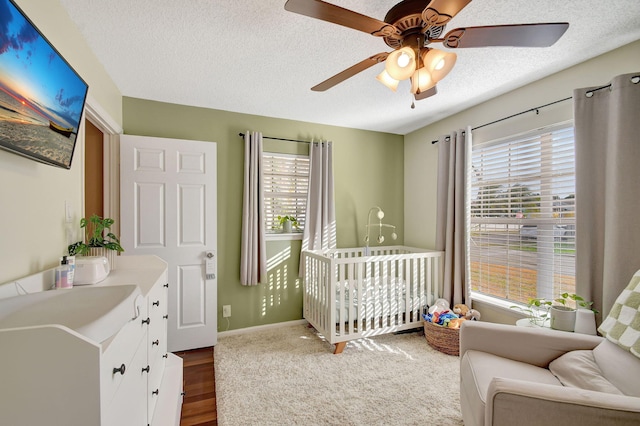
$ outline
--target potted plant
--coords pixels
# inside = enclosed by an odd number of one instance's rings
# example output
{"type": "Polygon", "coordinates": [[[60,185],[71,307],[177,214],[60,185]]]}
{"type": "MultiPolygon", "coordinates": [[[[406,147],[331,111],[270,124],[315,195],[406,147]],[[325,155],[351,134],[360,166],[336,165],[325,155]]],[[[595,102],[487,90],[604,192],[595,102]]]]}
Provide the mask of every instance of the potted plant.
{"type": "Polygon", "coordinates": [[[68,246],[68,251],[70,256],[80,255],[81,256],[105,256],[109,261],[112,269],[114,269],[114,261],[117,254],[124,251],[117,236],[110,231],[110,227],[114,224],[114,220],[110,218],[103,218],[95,214],[88,219],[84,218],[80,219],[80,228],[84,230],[84,240],[79,241],[68,246]]]}
{"type": "Polygon", "coordinates": [[[543,327],[549,319],[549,311],[553,302],[542,298],[530,298],[525,308],[521,305],[514,305],[509,308],[517,310],[527,315],[530,325],[534,327],[543,327]]]}
{"type": "Polygon", "coordinates": [[[299,230],[299,224],[297,220],[294,216],[288,215],[282,216],[278,215],[277,218],[279,225],[283,230],[283,233],[292,233],[292,226],[299,230]]]}
{"type": "Polygon", "coordinates": [[[573,332],[575,328],[576,318],[576,309],[580,308],[590,310],[595,314],[597,311],[590,309],[594,302],[589,302],[577,294],[565,292],[554,300],[557,304],[551,305],[550,315],[551,321],[550,326],[554,329],[573,332]],[[576,307],[570,306],[573,301],[576,307]]]}

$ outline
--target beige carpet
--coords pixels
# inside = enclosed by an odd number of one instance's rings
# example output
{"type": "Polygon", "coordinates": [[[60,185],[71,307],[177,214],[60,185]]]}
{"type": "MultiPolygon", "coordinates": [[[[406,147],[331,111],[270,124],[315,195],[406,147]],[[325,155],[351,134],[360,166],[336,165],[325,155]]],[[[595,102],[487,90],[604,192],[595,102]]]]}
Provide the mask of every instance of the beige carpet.
{"type": "Polygon", "coordinates": [[[332,355],[332,346],[306,325],[287,325],[245,334],[220,337],[214,351],[218,424],[222,426],[267,425],[462,425],[459,403],[459,358],[441,353],[431,348],[421,333],[414,333],[378,336],[349,343],[341,355],[332,355]]]}

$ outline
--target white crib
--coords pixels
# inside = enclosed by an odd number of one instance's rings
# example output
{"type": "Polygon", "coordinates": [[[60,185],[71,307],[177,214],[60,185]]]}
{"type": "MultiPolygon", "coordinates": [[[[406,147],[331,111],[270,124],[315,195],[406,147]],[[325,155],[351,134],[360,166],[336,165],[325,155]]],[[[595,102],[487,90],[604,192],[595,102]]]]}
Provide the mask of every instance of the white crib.
{"type": "Polygon", "coordinates": [[[304,273],[304,286],[303,317],[332,344],[336,344],[335,353],[340,353],[348,341],[365,337],[422,327],[421,313],[440,296],[443,252],[400,246],[370,247],[368,256],[364,256],[364,248],[335,249],[326,251],[303,251],[304,273]]]}

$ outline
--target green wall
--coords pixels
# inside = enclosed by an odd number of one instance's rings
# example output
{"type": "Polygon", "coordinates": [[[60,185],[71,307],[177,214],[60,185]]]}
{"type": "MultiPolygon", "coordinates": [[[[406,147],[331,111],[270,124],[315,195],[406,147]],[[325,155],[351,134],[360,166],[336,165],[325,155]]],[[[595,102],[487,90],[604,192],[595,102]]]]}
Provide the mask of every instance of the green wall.
{"type": "MultiPolygon", "coordinates": [[[[404,138],[400,135],[381,133],[251,115],[124,97],[123,102],[123,126],[125,134],[217,142],[218,171],[218,330],[223,331],[294,320],[302,319],[302,288],[297,276],[300,246],[300,241],[271,241],[267,242],[268,270],[267,282],[255,287],[246,287],[239,284],[243,175],[243,140],[237,135],[246,131],[260,131],[265,136],[303,140],[320,139],[334,141],[334,172],[338,247],[353,247],[361,245],[369,209],[378,204],[385,212],[385,222],[396,225],[400,245],[404,238],[404,138]],[[232,305],[232,315],[228,320],[222,317],[222,305],[232,305]]],[[[305,152],[308,148],[306,144],[265,140],[265,149],[278,152],[305,152]]]]}

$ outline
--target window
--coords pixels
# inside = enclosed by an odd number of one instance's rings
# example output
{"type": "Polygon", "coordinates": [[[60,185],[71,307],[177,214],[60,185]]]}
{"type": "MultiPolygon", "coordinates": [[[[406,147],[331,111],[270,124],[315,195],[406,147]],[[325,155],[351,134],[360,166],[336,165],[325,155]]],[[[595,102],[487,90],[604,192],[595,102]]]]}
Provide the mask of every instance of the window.
{"type": "Polygon", "coordinates": [[[472,147],[470,174],[468,183],[470,222],[468,228],[470,282],[472,295],[484,295],[509,301],[526,303],[531,298],[556,298],[562,292],[575,292],[575,182],[574,137],[572,124],[567,123],[472,147]]]}
{"type": "Polygon", "coordinates": [[[298,222],[298,228],[293,228],[293,232],[301,233],[304,228],[309,176],[309,156],[263,152],[263,158],[264,204],[267,235],[282,232],[277,216],[293,216],[298,222]]]}

